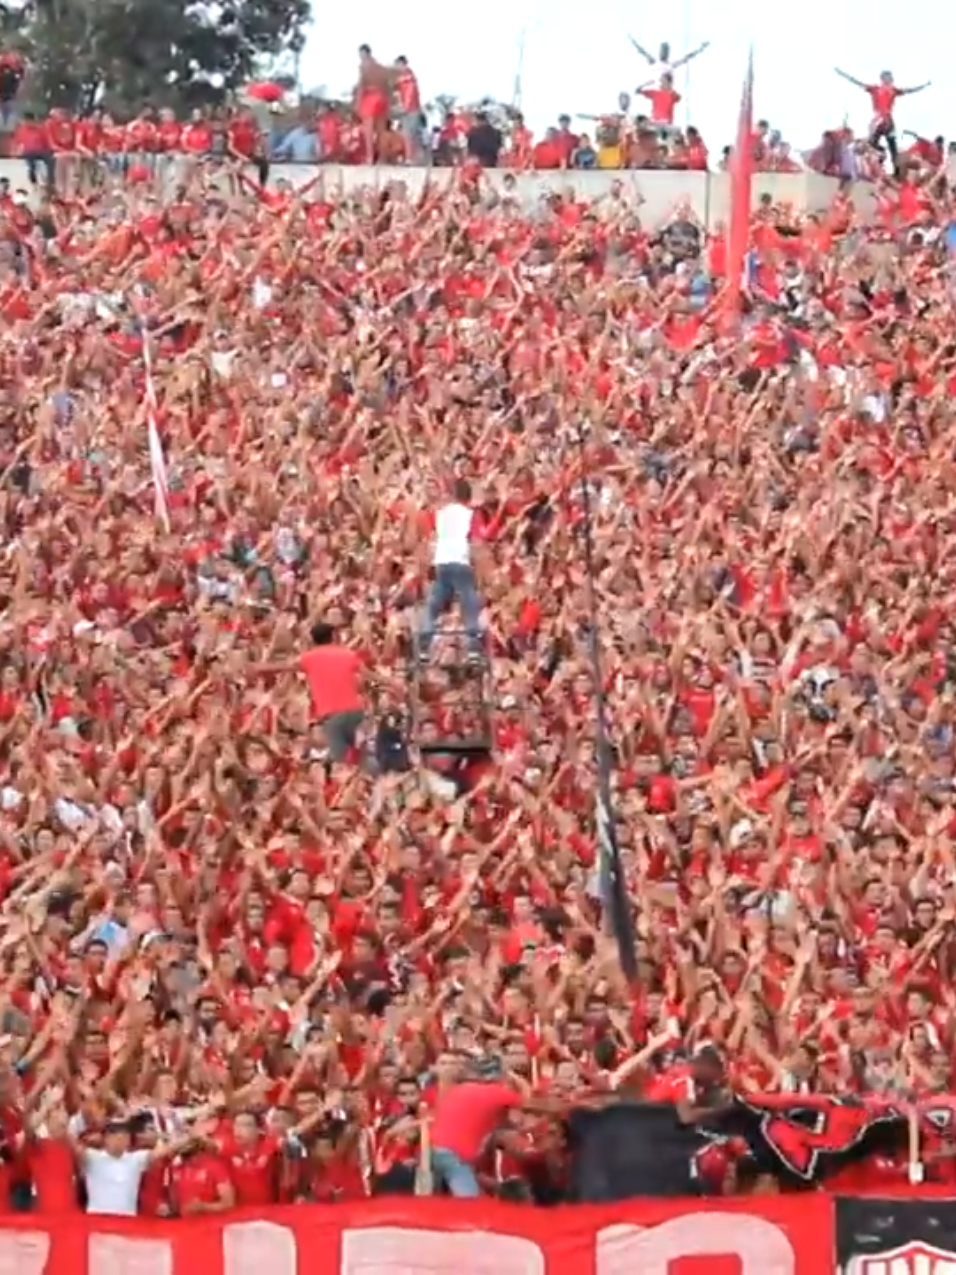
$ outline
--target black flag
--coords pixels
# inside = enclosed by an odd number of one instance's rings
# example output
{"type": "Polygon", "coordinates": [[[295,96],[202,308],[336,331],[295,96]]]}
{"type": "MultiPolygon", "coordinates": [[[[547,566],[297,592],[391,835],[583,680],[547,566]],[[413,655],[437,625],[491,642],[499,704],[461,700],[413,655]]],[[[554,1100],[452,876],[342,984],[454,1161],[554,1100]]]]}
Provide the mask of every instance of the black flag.
{"type": "Polygon", "coordinates": [[[637,976],[634,927],[625,878],[615,831],[615,819],[612,799],[610,766],[606,744],[600,751],[595,815],[597,838],[600,894],[606,922],[617,943],[620,964],[627,979],[633,982],[637,976]]]}
{"type": "Polygon", "coordinates": [[[586,570],[589,617],[588,630],[595,712],[595,737],[598,773],[595,803],[595,816],[600,892],[606,924],[616,940],[622,969],[628,981],[635,981],[637,974],[634,927],[616,835],[612,793],[612,755],[602,669],[598,605],[597,600],[591,491],[584,421],[579,418],[576,429],[581,467],[581,492],[583,543],[586,570]]]}

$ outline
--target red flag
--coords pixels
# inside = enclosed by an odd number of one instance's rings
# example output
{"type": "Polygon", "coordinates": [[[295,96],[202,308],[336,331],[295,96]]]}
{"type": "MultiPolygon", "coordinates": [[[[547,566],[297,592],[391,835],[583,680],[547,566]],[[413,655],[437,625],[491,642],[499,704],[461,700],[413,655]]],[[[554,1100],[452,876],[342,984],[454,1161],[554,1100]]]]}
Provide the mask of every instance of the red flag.
{"type": "Polygon", "coordinates": [[[751,48],[742,95],[736,143],[732,156],[730,174],[730,214],[727,251],[727,277],[724,295],[725,301],[724,309],[725,317],[731,320],[739,314],[744,267],[748,248],[754,156],[753,135],[753,53],[751,48]]]}
{"type": "Polygon", "coordinates": [[[157,397],[152,374],[152,364],[148,333],[144,326],[142,338],[142,351],[145,386],[145,399],[148,451],[154,491],[154,504],[156,516],[166,532],[170,531],[170,522],[168,502],[168,481],[165,455],[157,423],[157,397]]]}

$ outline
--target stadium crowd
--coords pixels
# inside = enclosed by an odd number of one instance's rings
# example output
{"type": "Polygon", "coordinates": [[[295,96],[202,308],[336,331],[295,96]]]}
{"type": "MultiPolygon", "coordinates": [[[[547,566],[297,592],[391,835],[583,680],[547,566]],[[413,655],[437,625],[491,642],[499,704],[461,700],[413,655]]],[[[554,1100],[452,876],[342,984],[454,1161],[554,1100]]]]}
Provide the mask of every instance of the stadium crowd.
{"type": "MultiPolygon", "coordinates": [[[[19,105],[28,68],[21,60],[5,74],[0,54],[0,129],[11,135],[11,151],[51,178],[101,170],[126,173],[133,166],[152,172],[173,157],[214,164],[239,159],[260,164],[260,180],[266,180],[266,164],[282,162],[353,164],[382,163],[455,166],[470,160],[517,170],[668,169],[706,171],[712,162],[700,129],[676,122],[682,96],[674,84],[675,73],[689,58],[673,60],[665,43],[656,60],[638,46],[652,77],[634,91],[618,93],[616,108],[599,115],[562,115],[536,138],[518,107],[488,100],[468,106],[443,98],[432,104],[424,101],[416,73],[405,56],[381,64],[366,45],[359,50],[358,79],[351,100],[290,99],[280,84],[265,80],[251,84],[227,106],[195,110],[182,119],[172,110],[146,107],[135,114],[98,107],[75,116],[64,109],[53,109],[43,118],[19,105]]],[[[802,167],[778,131],[763,119],[754,128],[752,143],[757,167],[763,171],[796,172],[802,167]]],[[[867,143],[852,143],[858,166],[875,152],[867,143]]],[[[731,149],[725,147],[717,164],[726,168],[731,149]]]]}
{"type": "MultiPolygon", "coordinates": [[[[223,190],[198,166],[169,200],[145,184],[48,197],[36,210],[0,190],[0,520],[0,892],[0,1199],[50,1214],[87,1204],[98,1211],[185,1215],[280,1200],[336,1200],[437,1179],[457,1191],[531,1181],[539,1198],[561,1188],[563,1103],[618,1087],[690,1103],[704,1091],[949,1093],[956,1036],[954,790],[956,389],[950,187],[931,163],[898,184],[883,178],[872,224],[843,196],[819,216],[762,205],[754,217],[745,313],[732,332],[716,321],[726,239],[681,208],[665,227],[647,227],[627,191],[590,206],[558,193],[534,220],[471,171],[435,175],[415,200],[398,184],[357,196],[260,186],[244,173],[223,190]],[[484,531],[475,561],[487,632],[491,753],[438,782],[416,762],[421,726],[410,639],[433,559],[428,517],[467,482],[484,531]],[[593,683],[582,523],[588,494],[619,838],[638,937],[639,984],[627,987],[602,920],[595,860],[593,683]],[[361,653],[368,684],[361,747],[333,760],[322,724],[330,688],[294,672],[316,624],[319,638],[361,653]],[[365,751],[387,719],[411,765],[371,767],[365,751]],[[487,1077],[489,1102],[450,1103],[448,1096],[470,1068],[487,1077]],[[479,1152],[506,1105],[505,1082],[517,1110],[485,1161],[479,1152]],[[168,526],[155,513],[161,441],[168,526]]],[[[453,729],[443,704],[431,704],[437,730],[453,729]]]]}

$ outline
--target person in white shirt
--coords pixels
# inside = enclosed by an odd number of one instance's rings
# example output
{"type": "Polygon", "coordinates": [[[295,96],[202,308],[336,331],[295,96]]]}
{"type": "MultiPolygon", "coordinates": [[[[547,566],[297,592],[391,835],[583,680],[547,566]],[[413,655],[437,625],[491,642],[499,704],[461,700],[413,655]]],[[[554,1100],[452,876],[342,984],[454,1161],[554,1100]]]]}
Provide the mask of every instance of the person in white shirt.
{"type": "Polygon", "coordinates": [[[129,1120],[110,1120],[104,1128],[102,1149],[89,1147],[78,1140],[86,1128],[81,1118],[71,1122],[69,1131],[76,1150],[87,1199],[87,1213],[116,1216],[136,1216],[141,1180],[148,1166],[156,1160],[173,1156],[195,1140],[191,1134],[174,1141],[162,1142],[147,1150],[132,1150],[129,1120]]]}
{"type": "Polygon", "coordinates": [[[706,41],[672,62],[669,42],[662,42],[656,58],[636,41],[633,36],[629,36],[630,43],[645,60],[649,68],[649,82],[658,87],[663,87],[665,75],[672,80],[675,72],[692,61],[708,48],[710,42],[706,41]]]}
{"type": "Polygon", "coordinates": [[[480,661],[482,657],[481,611],[482,603],[477,587],[472,551],[474,542],[482,538],[486,530],[480,513],[470,509],[471,486],[465,479],[457,479],[454,485],[452,502],[439,507],[435,516],[435,537],[433,555],[434,579],[426,602],[425,615],[418,634],[418,655],[421,662],[427,662],[439,619],[456,600],[459,605],[469,645],[469,660],[480,661]]]}

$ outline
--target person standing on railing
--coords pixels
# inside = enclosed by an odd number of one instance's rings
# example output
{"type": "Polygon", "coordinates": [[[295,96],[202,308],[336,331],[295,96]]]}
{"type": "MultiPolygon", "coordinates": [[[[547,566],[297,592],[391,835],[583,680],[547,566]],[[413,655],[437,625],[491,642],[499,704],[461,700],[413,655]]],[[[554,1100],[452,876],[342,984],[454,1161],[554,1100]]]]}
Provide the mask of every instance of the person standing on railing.
{"type": "Polygon", "coordinates": [[[872,103],[873,113],[869,133],[869,143],[881,152],[885,149],[890,159],[895,175],[899,176],[899,152],[894,110],[898,98],[920,92],[930,86],[930,81],[911,88],[900,88],[895,84],[892,71],[881,72],[878,82],[869,84],[859,80],[839,68],[835,68],[837,75],[868,94],[872,103]]]}
{"type": "Polygon", "coordinates": [[[355,109],[362,126],[366,163],[378,162],[381,139],[389,113],[391,78],[390,71],[373,57],[370,45],[364,44],[359,47],[359,74],[355,94],[355,109]]]}
{"type": "Polygon", "coordinates": [[[418,655],[420,662],[427,663],[440,617],[457,601],[460,608],[469,646],[469,661],[481,661],[482,655],[481,623],[482,601],[478,590],[473,550],[483,541],[491,538],[497,529],[496,522],[488,523],[480,511],[471,507],[472,491],[468,480],[458,478],[454,484],[452,501],[441,506],[434,513],[433,569],[434,579],[426,601],[425,616],[418,633],[418,655]]]}
{"type": "Polygon", "coordinates": [[[419,84],[406,56],[398,56],[395,62],[394,92],[396,101],[398,123],[404,143],[406,164],[419,165],[425,162],[425,150],[423,142],[423,125],[424,121],[419,84]]]}

